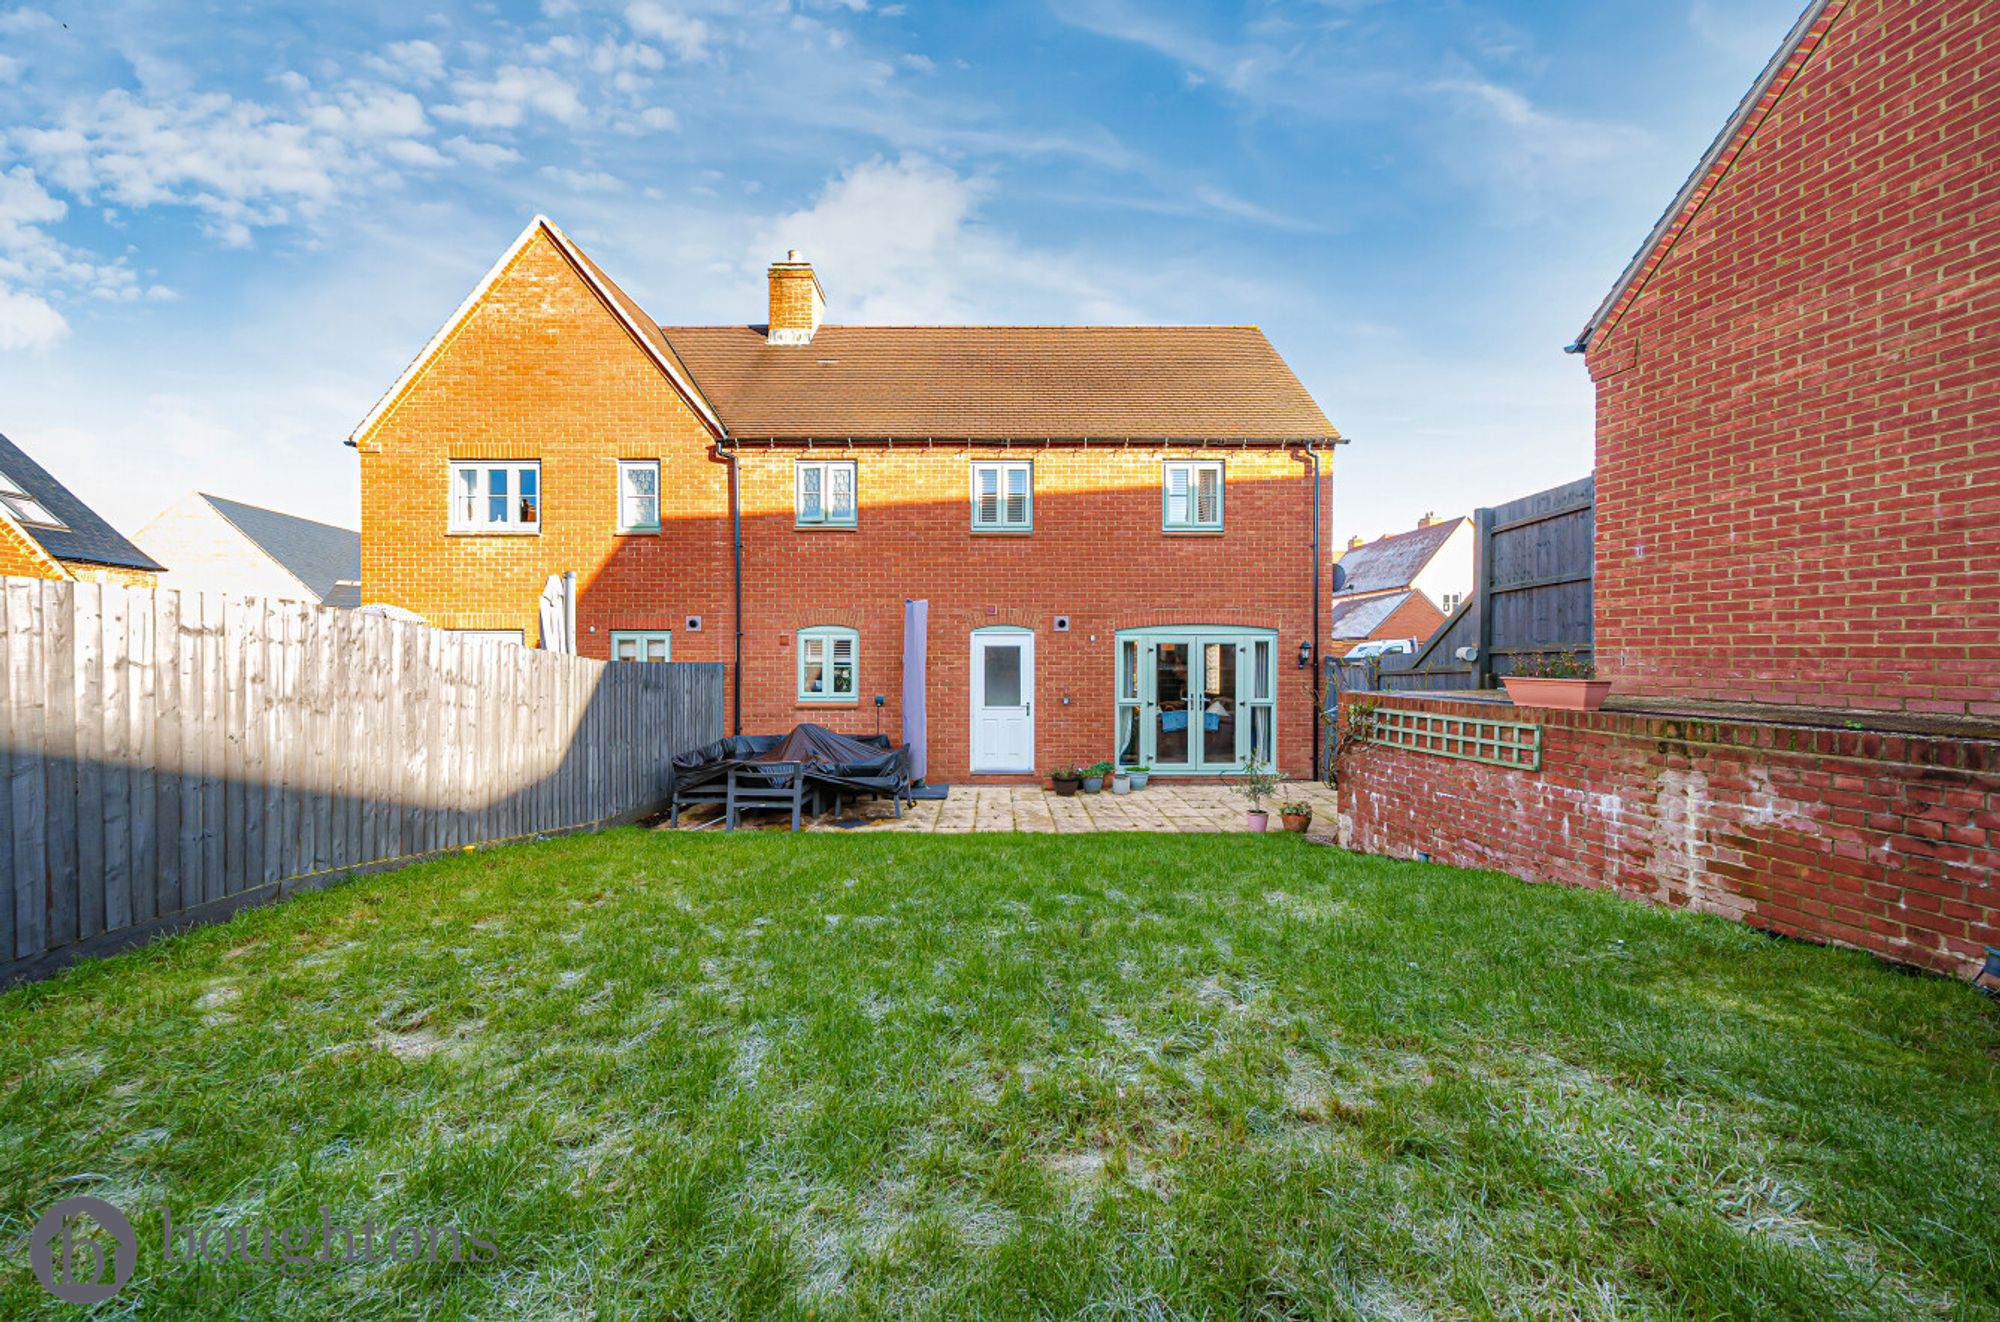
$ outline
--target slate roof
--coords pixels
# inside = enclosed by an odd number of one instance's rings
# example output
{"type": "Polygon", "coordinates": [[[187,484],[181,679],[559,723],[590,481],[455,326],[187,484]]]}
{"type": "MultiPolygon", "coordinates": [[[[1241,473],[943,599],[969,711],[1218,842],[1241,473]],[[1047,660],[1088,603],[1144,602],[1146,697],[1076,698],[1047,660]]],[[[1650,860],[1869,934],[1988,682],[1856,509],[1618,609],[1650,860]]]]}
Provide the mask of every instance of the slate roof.
{"type": "Polygon", "coordinates": [[[56,529],[23,522],[22,527],[52,556],[60,561],[155,572],[164,569],[80,500],[6,436],[0,434],[0,470],[65,527],[56,529]]]}
{"type": "Polygon", "coordinates": [[[1412,590],[1379,594],[1358,600],[1344,601],[1336,596],[1331,610],[1329,636],[1334,639],[1367,638],[1416,593],[1412,590]]]}
{"type": "Polygon", "coordinates": [[[822,326],[807,346],[768,346],[763,326],[662,327],[669,343],[733,436],[751,439],[1126,439],[1249,440],[1336,439],[1339,434],[1266,338],[1256,327],[925,326],[921,327],[822,326]]]}
{"type": "Polygon", "coordinates": [[[358,532],[200,492],[203,500],[308,588],[326,605],[350,608],[360,606],[361,540],[358,532]]]}
{"type": "Polygon", "coordinates": [[[1345,552],[1337,562],[1345,577],[1338,595],[1370,593],[1407,587],[1465,520],[1460,518],[1441,521],[1430,526],[1403,533],[1390,535],[1345,552]]]}

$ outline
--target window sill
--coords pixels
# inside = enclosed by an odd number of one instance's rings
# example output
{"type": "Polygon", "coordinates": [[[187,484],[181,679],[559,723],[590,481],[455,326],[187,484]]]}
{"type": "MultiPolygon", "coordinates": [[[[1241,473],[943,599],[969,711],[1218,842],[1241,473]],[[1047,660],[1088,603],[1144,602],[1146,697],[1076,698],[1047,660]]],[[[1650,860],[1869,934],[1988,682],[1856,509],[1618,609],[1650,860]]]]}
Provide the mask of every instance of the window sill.
{"type": "Polygon", "coordinates": [[[795,523],[795,530],[809,532],[839,532],[852,533],[858,531],[858,524],[852,523],[829,524],[825,523],[806,524],[802,523],[795,523]]]}
{"type": "Polygon", "coordinates": [[[969,530],[973,536],[1020,537],[1031,537],[1035,531],[1031,528],[988,528],[975,526],[969,530]]]}
{"type": "Polygon", "coordinates": [[[539,536],[541,529],[539,525],[533,528],[511,527],[476,528],[447,528],[447,535],[457,537],[482,537],[489,536],[510,537],[539,536]]]}
{"type": "Polygon", "coordinates": [[[615,530],[615,536],[628,537],[659,536],[662,530],[659,526],[649,527],[620,528],[615,530]]]}
{"type": "Polygon", "coordinates": [[[1171,536],[1194,536],[1219,537],[1224,535],[1225,529],[1219,527],[1215,528],[1180,527],[1166,527],[1162,529],[1164,535],[1171,536]]]}
{"type": "Polygon", "coordinates": [[[795,707],[800,708],[823,707],[850,707],[859,705],[859,696],[843,697],[800,697],[795,698],[795,707]]]}

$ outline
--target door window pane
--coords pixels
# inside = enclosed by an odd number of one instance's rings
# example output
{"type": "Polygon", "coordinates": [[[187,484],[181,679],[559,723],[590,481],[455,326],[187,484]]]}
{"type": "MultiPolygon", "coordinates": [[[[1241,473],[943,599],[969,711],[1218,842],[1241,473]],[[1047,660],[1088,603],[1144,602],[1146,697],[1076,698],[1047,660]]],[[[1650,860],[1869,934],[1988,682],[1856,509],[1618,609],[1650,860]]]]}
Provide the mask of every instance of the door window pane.
{"type": "Polygon", "coordinates": [[[984,703],[989,708],[1018,707],[1022,705],[1021,665],[1022,649],[1018,644],[1003,644],[987,643],[982,648],[984,680],[984,703]]]}
{"type": "Polygon", "coordinates": [[[1165,766],[1184,765],[1190,761],[1190,655],[1186,642],[1161,642],[1155,649],[1154,675],[1156,702],[1156,756],[1158,763],[1165,766]]]}
{"type": "Polygon", "coordinates": [[[1237,648],[1234,644],[1212,643],[1205,647],[1202,690],[1202,760],[1209,765],[1228,765],[1236,760],[1236,710],[1237,648]]]}

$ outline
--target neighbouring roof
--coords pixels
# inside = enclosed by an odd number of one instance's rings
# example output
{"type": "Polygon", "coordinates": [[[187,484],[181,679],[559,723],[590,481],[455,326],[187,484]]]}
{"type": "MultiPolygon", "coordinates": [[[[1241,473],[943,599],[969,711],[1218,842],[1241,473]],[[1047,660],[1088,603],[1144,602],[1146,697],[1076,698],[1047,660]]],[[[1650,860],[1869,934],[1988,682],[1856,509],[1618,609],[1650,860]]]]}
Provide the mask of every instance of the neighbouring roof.
{"type": "Polygon", "coordinates": [[[1346,602],[1336,597],[1330,615],[1329,637],[1337,639],[1366,638],[1385,623],[1393,613],[1415,595],[1414,590],[1403,590],[1346,602]]]}
{"type": "Polygon", "coordinates": [[[329,606],[354,607],[360,605],[361,543],[359,532],[203,493],[200,498],[329,606]]]}
{"type": "Polygon", "coordinates": [[[1254,327],[1124,327],[1010,326],[857,327],[828,325],[805,346],[770,346],[762,326],[664,327],[665,335],[733,436],[751,439],[1157,439],[1250,440],[1338,439],[1337,432],[1260,330],[1254,327]]]}
{"type": "Polygon", "coordinates": [[[1378,592],[1407,587],[1466,520],[1461,517],[1442,521],[1412,531],[1386,536],[1344,553],[1336,562],[1345,575],[1337,596],[1378,592]]]}
{"type": "Polygon", "coordinates": [[[0,434],[0,472],[63,527],[57,528],[20,518],[20,526],[56,560],[156,572],[163,568],[81,501],[7,437],[0,434]]]}
{"type": "Polygon", "coordinates": [[[1569,348],[1570,352],[1587,350],[1594,335],[1615,323],[1662,260],[1790,85],[1846,5],[1847,0],[1810,0],[1801,16],[1720,131],[1605,298],[1569,348]]]}

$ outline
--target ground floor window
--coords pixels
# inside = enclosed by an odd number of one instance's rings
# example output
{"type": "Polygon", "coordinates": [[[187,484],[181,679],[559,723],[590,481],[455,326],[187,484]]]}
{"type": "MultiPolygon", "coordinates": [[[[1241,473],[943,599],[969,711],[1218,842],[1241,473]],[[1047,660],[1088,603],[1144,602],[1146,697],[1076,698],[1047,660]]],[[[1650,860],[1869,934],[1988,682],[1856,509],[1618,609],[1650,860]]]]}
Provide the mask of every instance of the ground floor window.
{"type": "Polygon", "coordinates": [[[856,659],[858,650],[858,633],[851,628],[816,627],[800,631],[797,639],[798,699],[803,702],[829,702],[852,703],[857,701],[856,659]]]}
{"type": "Polygon", "coordinates": [[[665,662],[671,660],[672,636],[669,631],[613,631],[610,636],[613,660],[644,662],[665,662]]]}
{"type": "Polygon", "coordinates": [[[1277,651],[1275,630],[1200,626],[1173,626],[1122,631],[1117,634],[1117,761],[1124,766],[1144,765],[1161,772],[1221,773],[1241,770],[1249,761],[1274,762],[1277,651]]]}

